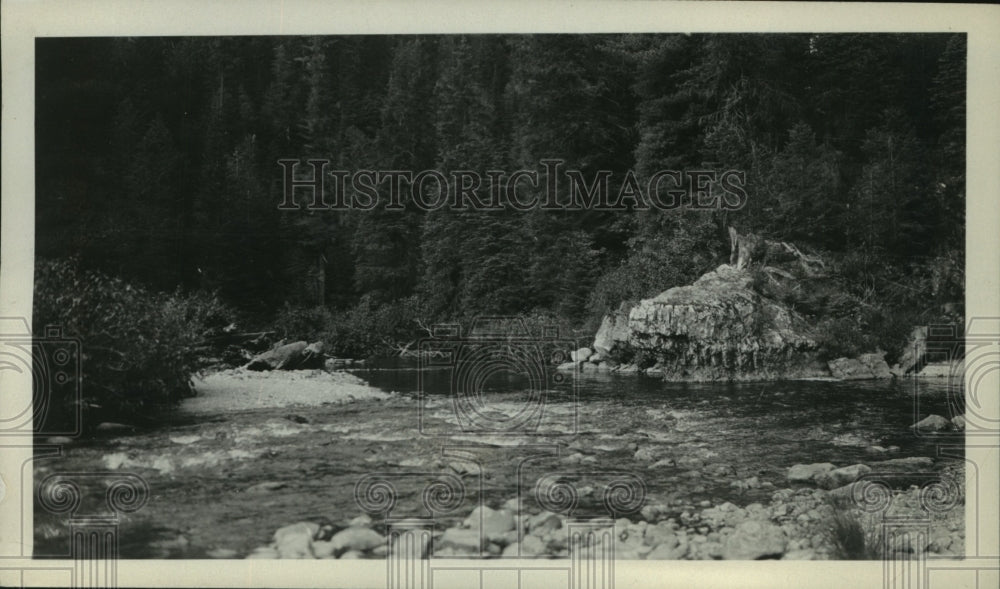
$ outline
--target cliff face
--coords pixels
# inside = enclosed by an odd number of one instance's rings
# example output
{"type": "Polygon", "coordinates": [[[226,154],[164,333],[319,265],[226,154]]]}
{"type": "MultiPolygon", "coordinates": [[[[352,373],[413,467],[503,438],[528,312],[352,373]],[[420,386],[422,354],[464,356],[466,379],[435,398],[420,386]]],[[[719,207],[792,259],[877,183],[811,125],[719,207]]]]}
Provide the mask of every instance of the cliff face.
{"type": "Polygon", "coordinates": [[[825,364],[816,360],[816,342],[809,336],[809,328],[804,319],[786,307],[757,293],[752,286],[753,280],[749,269],[723,265],[689,285],[672,288],[651,299],[647,299],[606,317],[595,340],[597,350],[639,364],[639,368],[648,368],[647,373],[661,373],[665,378],[680,380],[751,380],[829,376],[825,364]]]}

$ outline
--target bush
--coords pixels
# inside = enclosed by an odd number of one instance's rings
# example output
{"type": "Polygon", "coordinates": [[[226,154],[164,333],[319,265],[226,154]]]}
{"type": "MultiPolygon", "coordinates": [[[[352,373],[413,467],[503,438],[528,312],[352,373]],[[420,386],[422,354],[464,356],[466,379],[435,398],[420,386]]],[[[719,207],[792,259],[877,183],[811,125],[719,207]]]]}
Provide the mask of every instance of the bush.
{"type": "MultiPolygon", "coordinates": [[[[173,405],[192,393],[190,377],[206,366],[206,338],[232,321],[232,313],[215,296],[201,293],[186,296],[155,293],[98,273],[81,270],[75,261],[40,261],[36,263],[33,326],[35,333],[42,333],[46,326],[60,326],[67,337],[79,338],[81,342],[82,395],[85,409],[100,414],[102,418],[151,418],[159,408],[173,405]]],[[[56,405],[71,403],[75,399],[52,399],[56,405]]]]}
{"type": "Polygon", "coordinates": [[[834,548],[836,558],[844,560],[880,560],[883,556],[882,538],[877,525],[865,525],[856,509],[849,500],[837,498],[828,501],[833,511],[832,519],[830,524],[829,535],[834,548]]]}
{"type": "Polygon", "coordinates": [[[416,297],[409,297],[386,303],[379,303],[366,294],[352,308],[335,313],[325,307],[301,308],[286,304],[274,319],[272,329],[281,337],[289,341],[305,340],[309,342],[322,341],[330,354],[338,357],[363,358],[389,354],[400,347],[415,341],[423,333],[419,326],[420,308],[416,297]]]}

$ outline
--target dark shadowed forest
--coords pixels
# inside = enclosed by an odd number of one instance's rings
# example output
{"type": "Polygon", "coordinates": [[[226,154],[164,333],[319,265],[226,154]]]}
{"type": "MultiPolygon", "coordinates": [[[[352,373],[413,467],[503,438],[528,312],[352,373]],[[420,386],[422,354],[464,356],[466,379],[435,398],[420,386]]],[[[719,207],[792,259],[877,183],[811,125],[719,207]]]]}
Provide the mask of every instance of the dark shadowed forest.
{"type": "Polygon", "coordinates": [[[536,35],[139,38],[39,39],[36,46],[36,326],[59,322],[90,338],[93,370],[111,365],[101,384],[120,406],[146,402],[123,398],[117,383],[143,383],[151,402],[176,398],[206,334],[230,324],[299,339],[322,339],[335,354],[359,357],[392,351],[420,336],[426,324],[487,314],[517,314],[592,333],[602,316],[620,305],[691,281],[729,259],[728,227],[793,244],[837,268],[832,280],[774,294],[816,324],[832,354],[898,349],[911,329],[960,310],[964,295],[965,124],[965,34],[789,34],[536,35]],[[337,170],[542,171],[541,160],[559,159],[588,179],[606,170],[613,194],[631,169],[642,183],[660,170],[736,170],[745,174],[746,204],[740,210],[632,207],[620,211],[510,210],[283,210],[282,158],[324,158],[337,170]]]}

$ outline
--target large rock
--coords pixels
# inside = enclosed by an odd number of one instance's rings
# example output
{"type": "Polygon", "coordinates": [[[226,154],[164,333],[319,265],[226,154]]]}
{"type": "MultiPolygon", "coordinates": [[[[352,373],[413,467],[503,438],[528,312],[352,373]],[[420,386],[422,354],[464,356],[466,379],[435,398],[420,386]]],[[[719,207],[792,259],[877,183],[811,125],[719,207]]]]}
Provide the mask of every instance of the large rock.
{"type": "Polygon", "coordinates": [[[843,380],[866,380],[874,378],[872,372],[863,364],[859,360],[842,357],[829,362],[828,366],[833,377],[843,380]]]}
{"type": "Polygon", "coordinates": [[[884,354],[878,353],[863,354],[856,359],[840,358],[829,362],[828,366],[833,377],[845,380],[860,380],[883,379],[891,378],[893,375],[884,359],[884,354]]]}
{"type": "Polygon", "coordinates": [[[934,460],[929,457],[905,457],[872,463],[869,465],[875,472],[912,473],[928,471],[934,466],[934,460]]]}
{"type": "Polygon", "coordinates": [[[861,464],[856,464],[849,466],[839,468],[817,475],[814,479],[817,485],[824,489],[833,489],[838,488],[853,482],[863,475],[872,471],[871,467],[861,464]]]}
{"type": "Polygon", "coordinates": [[[885,353],[867,353],[859,356],[858,359],[872,374],[874,379],[887,379],[893,376],[890,368],[884,359],[885,353]]]}
{"type": "Polygon", "coordinates": [[[641,301],[629,311],[627,346],[635,351],[657,360],[665,378],[673,380],[752,380],[797,377],[828,376],[826,366],[816,360],[816,344],[806,320],[784,305],[761,295],[753,287],[753,275],[749,270],[723,265],[689,285],[672,288],[651,299],[641,301]]]}
{"type": "Polygon", "coordinates": [[[445,531],[443,535],[435,544],[436,548],[449,548],[464,552],[479,552],[485,545],[486,537],[480,530],[471,530],[455,528],[450,528],[445,531]]]}
{"type": "Polygon", "coordinates": [[[627,343],[629,338],[629,313],[633,305],[624,302],[616,312],[607,315],[603,318],[602,323],[595,337],[593,348],[601,355],[608,356],[614,348],[618,345],[627,343]]]}
{"type": "Polygon", "coordinates": [[[830,463],[814,463],[812,464],[796,464],[789,468],[787,472],[787,479],[791,482],[808,482],[813,481],[819,475],[832,471],[836,468],[834,464],[830,463]]]}
{"type": "Polygon", "coordinates": [[[724,542],[722,555],[725,560],[755,560],[765,558],[777,558],[783,555],[787,546],[787,540],[781,528],[767,521],[747,520],[738,525],[733,532],[724,542]]]}
{"type": "Polygon", "coordinates": [[[591,357],[593,353],[591,349],[586,347],[582,347],[570,353],[571,360],[575,362],[582,362],[587,361],[591,357]]]}
{"type": "Polygon", "coordinates": [[[335,534],[330,541],[338,552],[342,550],[353,550],[362,551],[370,550],[385,544],[385,538],[381,535],[367,527],[349,527],[335,534]]]}
{"type": "Polygon", "coordinates": [[[488,538],[492,538],[501,536],[506,533],[515,529],[515,521],[513,513],[506,509],[495,510],[483,505],[482,507],[476,507],[464,522],[465,527],[475,530],[481,530],[484,535],[488,538]]]}
{"type": "Polygon", "coordinates": [[[314,537],[320,528],[319,524],[311,522],[301,522],[280,528],[274,533],[273,540],[275,549],[280,559],[304,559],[315,558],[312,545],[314,537]]]}

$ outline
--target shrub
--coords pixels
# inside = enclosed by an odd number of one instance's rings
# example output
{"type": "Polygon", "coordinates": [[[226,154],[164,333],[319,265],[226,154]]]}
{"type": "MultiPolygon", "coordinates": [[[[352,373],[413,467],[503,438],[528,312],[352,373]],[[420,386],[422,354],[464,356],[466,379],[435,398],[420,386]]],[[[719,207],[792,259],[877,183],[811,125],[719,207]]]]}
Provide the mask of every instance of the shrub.
{"type": "MultiPolygon", "coordinates": [[[[190,377],[206,366],[206,338],[232,321],[232,313],[215,296],[202,293],[186,296],[156,293],[128,284],[120,279],[81,269],[75,261],[53,261],[39,260],[36,265],[33,325],[34,333],[42,333],[47,325],[60,326],[66,336],[79,338],[81,342],[82,395],[85,408],[104,417],[131,419],[152,418],[156,410],[174,404],[192,393],[190,377]]],[[[68,403],[74,399],[52,399],[56,405],[68,403]]]]}
{"type": "Polygon", "coordinates": [[[882,544],[882,537],[877,526],[865,525],[857,511],[848,499],[830,499],[829,503],[832,509],[833,513],[828,532],[837,558],[847,560],[877,560],[882,558],[883,549],[882,544]]]}

